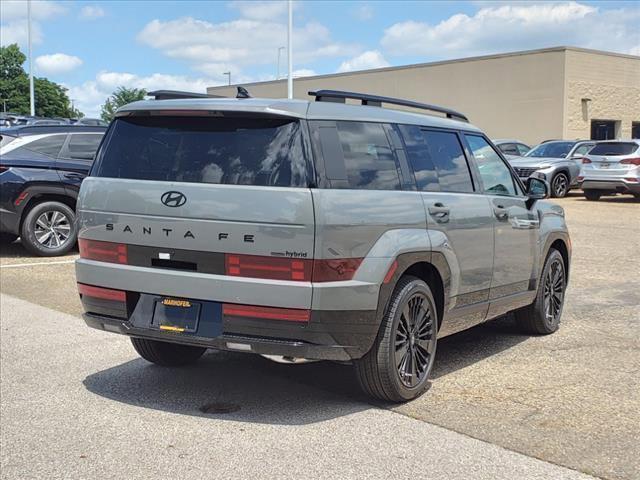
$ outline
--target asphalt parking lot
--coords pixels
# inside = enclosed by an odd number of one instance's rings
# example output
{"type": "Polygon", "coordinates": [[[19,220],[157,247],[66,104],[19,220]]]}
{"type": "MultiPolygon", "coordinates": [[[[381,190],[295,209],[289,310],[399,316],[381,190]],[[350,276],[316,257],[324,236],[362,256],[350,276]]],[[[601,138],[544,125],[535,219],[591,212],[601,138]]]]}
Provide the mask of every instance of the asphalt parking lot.
{"type": "Polygon", "coordinates": [[[511,318],[500,319],[440,341],[431,390],[421,398],[403,406],[372,405],[357,390],[349,367],[335,364],[280,365],[249,355],[211,352],[198,365],[185,369],[160,369],[137,358],[126,338],[87,329],[81,320],[72,262],[75,256],[47,259],[28,257],[18,243],[5,248],[0,256],[1,322],[1,469],[3,478],[245,478],[250,476],[288,478],[405,478],[585,478],[589,475],[610,479],[640,479],[640,390],[637,386],[640,369],[640,204],[631,197],[610,197],[594,204],[575,194],[558,202],[565,207],[573,244],[573,263],[561,330],[549,337],[522,336],[511,318]],[[206,405],[215,412],[202,413],[206,405]]]}

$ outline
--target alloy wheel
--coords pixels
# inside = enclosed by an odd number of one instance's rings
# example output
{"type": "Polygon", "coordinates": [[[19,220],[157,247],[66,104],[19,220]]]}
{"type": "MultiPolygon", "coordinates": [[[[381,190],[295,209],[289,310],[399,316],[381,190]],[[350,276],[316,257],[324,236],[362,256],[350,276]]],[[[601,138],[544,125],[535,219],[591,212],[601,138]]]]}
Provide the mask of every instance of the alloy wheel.
{"type": "Polygon", "coordinates": [[[435,341],[436,335],[434,317],[429,301],[426,296],[420,293],[415,293],[409,300],[402,311],[396,330],[395,343],[395,361],[400,380],[404,386],[411,388],[419,385],[428,374],[435,350],[435,341]]]}
{"type": "Polygon", "coordinates": [[[565,281],[564,267],[561,260],[555,259],[550,265],[544,280],[544,309],[545,319],[550,325],[558,321],[562,310],[563,301],[564,297],[565,281]]]}
{"type": "Polygon", "coordinates": [[[46,248],[53,249],[59,248],[69,240],[71,229],[71,223],[69,218],[62,212],[55,210],[50,210],[42,213],[37,219],[34,226],[34,232],[37,242],[46,248]]]}
{"type": "Polygon", "coordinates": [[[568,181],[565,175],[561,174],[557,174],[553,181],[553,191],[556,197],[563,197],[566,195],[568,186],[568,181]]]}

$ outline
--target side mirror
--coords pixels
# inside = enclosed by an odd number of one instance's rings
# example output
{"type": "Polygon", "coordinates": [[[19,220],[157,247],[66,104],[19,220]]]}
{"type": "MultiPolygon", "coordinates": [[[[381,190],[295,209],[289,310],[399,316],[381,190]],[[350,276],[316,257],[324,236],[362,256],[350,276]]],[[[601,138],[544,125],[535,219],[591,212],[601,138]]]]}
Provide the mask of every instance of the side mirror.
{"type": "Polygon", "coordinates": [[[550,194],[550,185],[546,180],[539,178],[535,176],[531,176],[526,180],[527,194],[527,208],[531,208],[536,201],[544,199],[549,198],[550,194]]]}

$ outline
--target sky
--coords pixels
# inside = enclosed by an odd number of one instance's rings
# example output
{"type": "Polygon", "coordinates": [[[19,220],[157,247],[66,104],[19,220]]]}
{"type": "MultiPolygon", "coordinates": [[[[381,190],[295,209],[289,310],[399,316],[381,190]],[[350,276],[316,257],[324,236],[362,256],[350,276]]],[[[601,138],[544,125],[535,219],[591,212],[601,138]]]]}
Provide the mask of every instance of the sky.
{"type": "MultiPolygon", "coordinates": [[[[118,86],[152,89],[171,89],[205,92],[207,86],[226,84],[228,79],[224,72],[231,72],[232,83],[274,80],[278,73],[278,50],[281,54],[280,75],[286,75],[286,50],[278,48],[287,45],[287,1],[39,1],[32,1],[33,73],[64,85],[77,108],[90,117],[99,116],[100,106],[118,86]]],[[[640,55],[640,1],[441,1],[418,2],[396,1],[298,1],[294,1],[293,63],[294,77],[333,73],[564,45],[640,55]]],[[[0,44],[17,43],[27,52],[26,0],[1,0],[0,5],[0,44]]]]}

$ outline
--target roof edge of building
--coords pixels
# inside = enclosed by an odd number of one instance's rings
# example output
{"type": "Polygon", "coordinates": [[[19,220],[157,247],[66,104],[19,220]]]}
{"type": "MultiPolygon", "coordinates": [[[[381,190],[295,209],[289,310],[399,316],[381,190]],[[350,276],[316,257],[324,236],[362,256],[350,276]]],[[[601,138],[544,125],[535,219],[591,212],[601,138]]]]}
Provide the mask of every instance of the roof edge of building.
{"type": "MultiPolygon", "coordinates": [[[[553,47],[485,55],[438,61],[419,63],[406,65],[385,67],[363,70],[298,77],[297,80],[305,79],[309,80],[375,73],[389,71],[410,69],[459,63],[503,58],[515,56],[521,56],[545,53],[572,51],[585,53],[634,59],[640,60],[640,56],[571,46],[558,46],[553,47]]],[[[286,82],[286,78],[282,79],[226,85],[219,85],[207,87],[207,92],[211,89],[234,87],[239,85],[246,86],[251,86],[275,84],[286,82]]]]}

